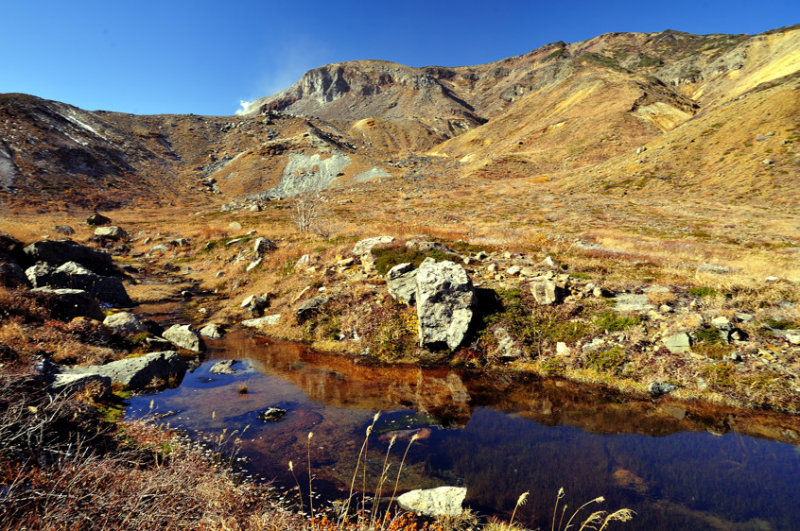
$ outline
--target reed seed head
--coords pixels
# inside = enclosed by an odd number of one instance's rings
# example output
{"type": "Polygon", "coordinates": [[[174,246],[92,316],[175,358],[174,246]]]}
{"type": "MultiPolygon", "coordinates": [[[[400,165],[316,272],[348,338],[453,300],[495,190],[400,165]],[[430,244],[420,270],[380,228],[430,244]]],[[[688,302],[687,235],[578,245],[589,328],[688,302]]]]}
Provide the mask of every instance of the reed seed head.
{"type": "Polygon", "coordinates": [[[525,504],[530,493],[531,492],[527,491],[521,494],[518,499],[516,504],[517,506],[521,506],[525,504]]]}

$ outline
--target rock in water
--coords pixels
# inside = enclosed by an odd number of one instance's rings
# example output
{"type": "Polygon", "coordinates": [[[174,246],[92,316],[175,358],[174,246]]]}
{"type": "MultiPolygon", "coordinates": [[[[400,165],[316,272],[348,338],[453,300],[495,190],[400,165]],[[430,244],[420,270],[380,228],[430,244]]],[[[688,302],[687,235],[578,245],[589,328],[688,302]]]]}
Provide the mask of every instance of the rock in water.
{"type": "Polygon", "coordinates": [[[178,347],[197,352],[203,351],[205,347],[203,342],[199,335],[194,331],[190,325],[174,325],[163,332],[163,337],[171,342],[178,347]]]}
{"type": "Polygon", "coordinates": [[[475,295],[472,283],[463,267],[450,261],[437,262],[431,258],[427,258],[418,268],[416,278],[417,289],[416,293],[420,346],[428,348],[440,348],[444,346],[454,351],[464,340],[472,320],[475,295]]]}
{"type": "Polygon", "coordinates": [[[276,407],[269,407],[267,410],[263,411],[258,414],[258,418],[266,422],[276,422],[283,418],[287,412],[287,410],[276,407]]]}
{"type": "Polygon", "coordinates": [[[120,382],[130,389],[155,388],[163,387],[172,379],[181,379],[185,373],[187,368],[185,363],[175,351],[166,351],[147,354],[139,357],[120,360],[103,365],[71,368],[62,370],[62,376],[57,378],[54,385],[73,383],[77,375],[96,375],[109,378],[113,382],[120,382]]]}
{"type": "Polygon", "coordinates": [[[456,516],[462,514],[463,511],[462,504],[466,496],[467,488],[461,487],[444,486],[430,489],[419,489],[410,491],[403,494],[397,498],[398,503],[403,509],[427,516],[456,516]]]}
{"type": "Polygon", "coordinates": [[[201,336],[207,337],[213,339],[220,339],[224,336],[225,332],[224,327],[219,324],[215,323],[210,323],[201,328],[199,332],[201,336]]]}
{"type": "Polygon", "coordinates": [[[228,375],[236,373],[236,369],[233,368],[233,366],[236,362],[236,360],[228,359],[230,360],[223,360],[216,363],[209,369],[209,372],[213,374],[228,374],[228,375]]]}

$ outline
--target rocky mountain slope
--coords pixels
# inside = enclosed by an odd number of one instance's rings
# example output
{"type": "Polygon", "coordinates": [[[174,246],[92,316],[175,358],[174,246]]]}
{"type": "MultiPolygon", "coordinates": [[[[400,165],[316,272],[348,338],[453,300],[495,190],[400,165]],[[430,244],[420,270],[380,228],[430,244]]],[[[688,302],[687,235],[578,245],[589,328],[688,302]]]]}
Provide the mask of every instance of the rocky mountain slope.
{"type": "Polygon", "coordinates": [[[284,196],[314,189],[348,185],[378,178],[407,178],[422,175],[492,179],[535,177],[540,183],[555,181],[561,189],[584,188],[678,195],[687,189],[714,186],[729,200],[780,195],[785,202],[800,164],[795,148],[800,120],[800,29],[796,26],[756,35],[693,35],[680,32],[606,34],[579,43],[554,43],[522,55],[479,66],[414,68],[384,61],[357,61],[327,65],[307,72],[295,85],[277,94],[254,101],[245,116],[207,117],[192,115],[139,116],[99,111],[92,112],[31,96],[10,94],[0,96],[0,185],[16,202],[56,202],[106,208],[139,201],[150,204],[228,201],[245,196],[284,196]]]}

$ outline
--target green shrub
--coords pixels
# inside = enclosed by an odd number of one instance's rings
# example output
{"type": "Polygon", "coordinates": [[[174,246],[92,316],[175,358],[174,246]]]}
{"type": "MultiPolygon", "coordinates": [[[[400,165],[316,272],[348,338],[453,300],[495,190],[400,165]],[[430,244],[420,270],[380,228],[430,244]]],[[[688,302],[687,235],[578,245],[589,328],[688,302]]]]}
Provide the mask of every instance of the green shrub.
{"type": "Polygon", "coordinates": [[[714,364],[705,366],[701,369],[701,373],[708,383],[710,385],[717,388],[724,387],[731,387],[734,383],[734,369],[732,365],[724,363],[716,363],[714,364]]]}
{"type": "Polygon", "coordinates": [[[425,258],[430,257],[437,261],[451,260],[453,256],[436,250],[425,253],[416,250],[398,246],[374,248],[370,251],[375,258],[375,267],[378,273],[382,275],[386,274],[392,267],[402,263],[411,263],[415,268],[419,266],[425,258]]]}
{"type": "Polygon", "coordinates": [[[587,358],[587,362],[588,366],[600,372],[608,373],[619,376],[622,372],[623,367],[627,361],[626,355],[620,347],[615,347],[608,350],[590,353],[587,358]]]}
{"type": "Polygon", "coordinates": [[[600,329],[606,331],[621,331],[641,324],[642,320],[640,316],[624,316],[612,311],[603,312],[595,318],[595,325],[600,329]]]}
{"type": "Polygon", "coordinates": [[[798,323],[796,322],[785,320],[779,320],[767,317],[763,321],[765,325],[771,328],[781,330],[785,330],[794,329],[798,328],[798,323]]]}
{"type": "Polygon", "coordinates": [[[715,289],[710,287],[692,287],[687,291],[692,295],[699,297],[703,297],[714,296],[719,292],[715,289]]]}

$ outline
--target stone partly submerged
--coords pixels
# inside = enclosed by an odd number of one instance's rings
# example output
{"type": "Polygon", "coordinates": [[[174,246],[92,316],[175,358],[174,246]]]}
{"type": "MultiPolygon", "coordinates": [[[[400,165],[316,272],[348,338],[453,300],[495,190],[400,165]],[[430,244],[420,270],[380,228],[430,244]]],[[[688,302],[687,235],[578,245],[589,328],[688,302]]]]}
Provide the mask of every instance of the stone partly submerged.
{"type": "Polygon", "coordinates": [[[463,267],[451,261],[437,262],[431,258],[426,258],[417,270],[416,279],[417,289],[416,294],[420,347],[435,349],[446,347],[452,351],[459,347],[467,335],[474,314],[475,294],[472,283],[463,267]]]}
{"type": "Polygon", "coordinates": [[[196,352],[200,352],[204,350],[205,346],[201,338],[190,325],[181,325],[175,324],[163,332],[163,337],[171,342],[176,346],[184,349],[196,352]]]}
{"type": "Polygon", "coordinates": [[[55,389],[61,389],[66,385],[75,386],[79,376],[98,376],[102,378],[107,378],[113,383],[120,383],[131,389],[161,388],[172,382],[176,383],[181,380],[187,369],[186,365],[176,351],[153,352],[139,357],[120,360],[103,365],[67,368],[63,369],[51,386],[55,389]]]}
{"type": "Polygon", "coordinates": [[[438,516],[457,516],[463,513],[463,509],[462,505],[467,493],[467,487],[442,486],[437,488],[412,490],[403,494],[397,498],[398,503],[403,509],[427,516],[437,517],[438,516]]]}

